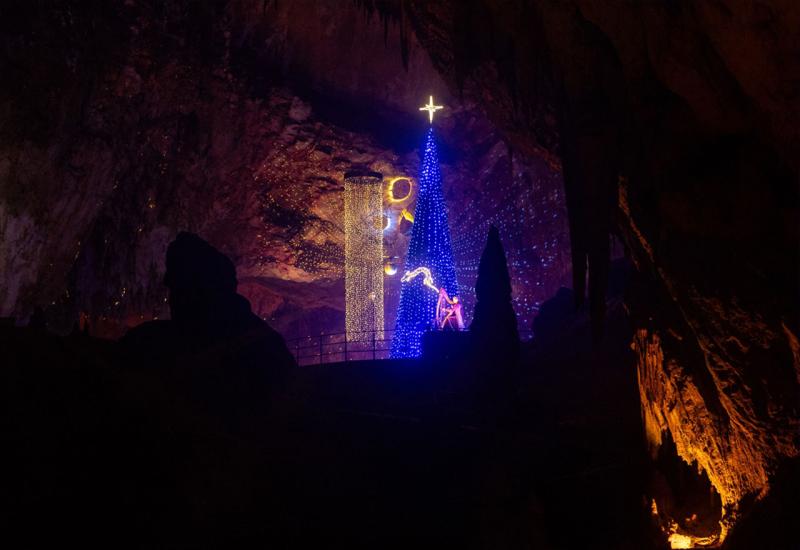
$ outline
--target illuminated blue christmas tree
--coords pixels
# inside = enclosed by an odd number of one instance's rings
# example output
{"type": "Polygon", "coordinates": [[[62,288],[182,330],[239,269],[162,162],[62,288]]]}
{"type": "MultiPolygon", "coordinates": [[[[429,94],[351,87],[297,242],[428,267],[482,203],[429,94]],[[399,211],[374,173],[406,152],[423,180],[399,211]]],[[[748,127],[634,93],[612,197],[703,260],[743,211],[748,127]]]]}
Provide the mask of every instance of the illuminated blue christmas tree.
{"type": "MultiPolygon", "coordinates": [[[[442,192],[442,181],[434,132],[431,126],[426,135],[413,226],[405,266],[398,311],[391,351],[391,358],[408,358],[421,356],[422,333],[435,327],[436,308],[439,288],[444,288],[450,297],[458,296],[458,288],[452,251],[447,211],[442,192]]],[[[430,104],[422,109],[430,111],[431,120],[436,109],[431,98],[430,104]]]]}

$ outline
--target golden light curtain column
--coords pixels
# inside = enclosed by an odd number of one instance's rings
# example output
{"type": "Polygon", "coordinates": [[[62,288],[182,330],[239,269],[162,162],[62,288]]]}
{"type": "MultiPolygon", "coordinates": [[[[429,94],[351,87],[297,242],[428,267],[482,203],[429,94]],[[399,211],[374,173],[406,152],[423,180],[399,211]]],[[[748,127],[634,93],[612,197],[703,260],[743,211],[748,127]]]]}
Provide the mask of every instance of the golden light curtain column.
{"type": "Polygon", "coordinates": [[[345,266],[346,332],[349,340],[371,340],[374,332],[376,339],[382,339],[384,327],[383,250],[383,211],[382,174],[375,172],[353,171],[345,174],[344,214],[345,236],[345,266]]]}

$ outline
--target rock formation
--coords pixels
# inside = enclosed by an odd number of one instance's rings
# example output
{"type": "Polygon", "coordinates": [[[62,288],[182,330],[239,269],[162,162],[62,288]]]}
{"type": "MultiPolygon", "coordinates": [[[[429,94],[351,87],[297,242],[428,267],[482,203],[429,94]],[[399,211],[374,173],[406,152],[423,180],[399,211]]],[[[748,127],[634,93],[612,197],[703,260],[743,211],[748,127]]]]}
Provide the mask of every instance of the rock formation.
{"type": "Polygon", "coordinates": [[[516,315],[513,309],[511,298],[512,291],[505,254],[498,229],[492,225],[488,235],[485,249],[481,257],[476,285],[476,300],[475,315],[469,330],[488,348],[493,348],[493,354],[498,352],[496,346],[513,356],[519,344],[519,338],[516,315]]]}

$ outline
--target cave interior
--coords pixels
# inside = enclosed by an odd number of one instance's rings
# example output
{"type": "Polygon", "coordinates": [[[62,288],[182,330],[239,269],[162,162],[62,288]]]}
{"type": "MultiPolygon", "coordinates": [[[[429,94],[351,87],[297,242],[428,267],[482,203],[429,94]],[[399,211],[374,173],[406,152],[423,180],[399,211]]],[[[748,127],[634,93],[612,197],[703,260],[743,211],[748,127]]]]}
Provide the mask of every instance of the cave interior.
{"type": "Polygon", "coordinates": [[[800,446],[800,3],[789,0],[631,2],[578,0],[163,0],[7,2],[0,6],[0,325],[8,467],[4,468],[5,533],[24,535],[32,548],[77,539],[90,546],[202,548],[252,546],[539,548],[797,548],[800,446]],[[348,342],[345,332],[345,173],[377,174],[382,181],[382,333],[394,328],[420,184],[423,137],[434,127],[458,286],[466,324],[480,318],[467,335],[441,333],[418,360],[389,360],[348,342]],[[481,261],[493,226],[499,235],[510,289],[491,291],[492,270],[481,261]],[[429,97],[443,107],[430,118],[419,110],[429,97]],[[324,345],[340,354],[325,360],[324,345]]]}

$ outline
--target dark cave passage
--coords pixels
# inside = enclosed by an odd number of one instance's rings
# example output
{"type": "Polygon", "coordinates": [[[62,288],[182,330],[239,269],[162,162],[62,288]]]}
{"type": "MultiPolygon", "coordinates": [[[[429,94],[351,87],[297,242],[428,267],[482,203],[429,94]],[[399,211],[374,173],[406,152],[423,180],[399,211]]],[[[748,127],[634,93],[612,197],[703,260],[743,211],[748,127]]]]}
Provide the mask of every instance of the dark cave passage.
{"type": "Polygon", "coordinates": [[[720,534],[722,515],[722,504],[720,496],[710,482],[706,473],[696,463],[688,464],[678,456],[676,447],[670,433],[663,434],[662,443],[655,461],[651,484],[652,495],[657,507],[655,512],[661,521],[675,520],[681,533],[689,533],[698,538],[715,537],[720,534]]]}

